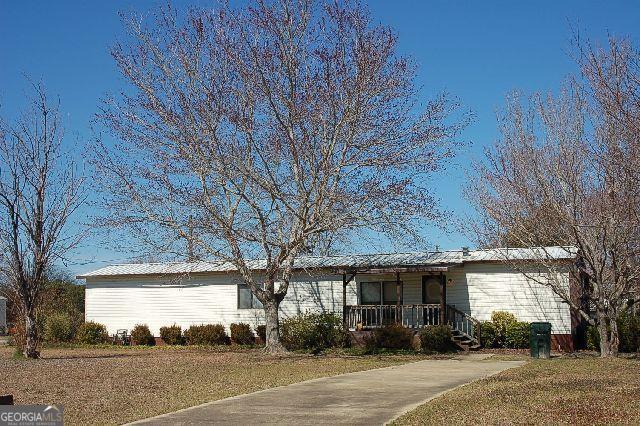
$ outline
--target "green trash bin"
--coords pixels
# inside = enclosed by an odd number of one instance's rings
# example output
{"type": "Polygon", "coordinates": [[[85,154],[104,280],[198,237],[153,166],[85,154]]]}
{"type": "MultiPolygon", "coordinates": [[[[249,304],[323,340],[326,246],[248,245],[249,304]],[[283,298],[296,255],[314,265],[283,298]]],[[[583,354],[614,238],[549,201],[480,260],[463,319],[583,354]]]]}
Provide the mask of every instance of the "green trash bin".
{"type": "Polygon", "coordinates": [[[530,347],[531,357],[536,358],[543,358],[547,359],[550,358],[551,340],[551,324],[548,322],[534,322],[530,324],[530,347]]]}

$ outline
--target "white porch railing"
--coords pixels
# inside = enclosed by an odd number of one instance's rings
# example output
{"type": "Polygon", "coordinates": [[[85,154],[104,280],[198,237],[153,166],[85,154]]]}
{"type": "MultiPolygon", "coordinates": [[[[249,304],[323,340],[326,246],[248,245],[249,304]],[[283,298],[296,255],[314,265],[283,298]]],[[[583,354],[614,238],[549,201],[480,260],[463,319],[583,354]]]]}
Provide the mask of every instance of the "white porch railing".
{"type": "Polygon", "coordinates": [[[347,311],[347,322],[348,328],[353,330],[358,329],[378,328],[391,323],[400,323],[404,326],[410,328],[421,328],[428,325],[438,325],[440,322],[440,304],[413,304],[411,305],[351,305],[346,307],[347,311]]]}
{"type": "MultiPolygon", "coordinates": [[[[409,305],[346,305],[346,318],[348,330],[363,330],[381,327],[388,324],[399,323],[408,328],[421,328],[432,325],[440,325],[441,304],[413,304],[409,305]]],[[[447,304],[446,308],[445,323],[450,325],[452,329],[461,332],[480,343],[480,323],[469,315],[447,304]]]]}

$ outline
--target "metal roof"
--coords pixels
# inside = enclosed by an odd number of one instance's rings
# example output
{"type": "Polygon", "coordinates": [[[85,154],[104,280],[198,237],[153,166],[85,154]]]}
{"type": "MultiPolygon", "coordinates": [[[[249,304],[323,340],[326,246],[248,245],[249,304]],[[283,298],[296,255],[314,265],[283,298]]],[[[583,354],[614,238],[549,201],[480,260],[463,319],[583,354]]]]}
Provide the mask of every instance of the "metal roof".
{"type": "MultiPolygon", "coordinates": [[[[552,259],[559,260],[567,260],[575,258],[577,251],[575,247],[561,247],[518,248],[507,248],[472,250],[452,250],[432,252],[421,252],[386,254],[365,254],[318,256],[302,256],[296,259],[294,266],[296,270],[329,269],[361,270],[369,268],[417,267],[451,265],[452,266],[470,262],[487,262],[520,260],[525,261],[531,261],[552,259]]],[[[78,275],[77,278],[141,275],[165,275],[222,272],[236,272],[236,268],[232,263],[224,261],[203,261],[199,262],[143,263],[110,265],[84,274],[78,275]]],[[[251,270],[264,270],[267,262],[263,259],[247,261],[251,270]]]]}

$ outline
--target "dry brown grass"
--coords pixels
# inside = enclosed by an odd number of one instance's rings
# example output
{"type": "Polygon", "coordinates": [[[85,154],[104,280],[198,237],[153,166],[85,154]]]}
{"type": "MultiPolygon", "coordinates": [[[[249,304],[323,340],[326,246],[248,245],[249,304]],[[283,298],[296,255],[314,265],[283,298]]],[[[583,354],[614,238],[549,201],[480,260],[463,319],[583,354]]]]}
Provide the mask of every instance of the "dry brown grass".
{"type": "Polygon", "coordinates": [[[0,394],[9,393],[14,395],[16,404],[37,403],[53,403],[65,405],[65,421],[69,424],[112,424],[128,422],[231,396],[315,378],[400,364],[420,359],[415,356],[356,357],[295,355],[283,358],[266,357],[260,350],[221,351],[197,349],[148,348],[98,348],[44,349],[41,360],[12,360],[13,348],[0,347],[0,394]]]}
{"type": "Polygon", "coordinates": [[[640,417],[640,361],[636,359],[620,359],[604,360],[596,358],[572,359],[571,358],[532,361],[520,368],[505,371],[499,374],[454,390],[432,401],[401,417],[393,424],[557,424],[638,424],[640,417]]]}

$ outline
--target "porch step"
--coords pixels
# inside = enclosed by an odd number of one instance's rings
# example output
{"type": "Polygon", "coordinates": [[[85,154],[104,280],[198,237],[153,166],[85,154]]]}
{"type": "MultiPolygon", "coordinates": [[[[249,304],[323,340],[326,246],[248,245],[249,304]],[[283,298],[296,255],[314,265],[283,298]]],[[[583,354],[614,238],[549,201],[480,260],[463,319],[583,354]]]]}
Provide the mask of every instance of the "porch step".
{"type": "Polygon", "coordinates": [[[472,337],[458,330],[452,329],[452,342],[460,349],[466,352],[469,351],[475,351],[481,348],[472,337]]]}

